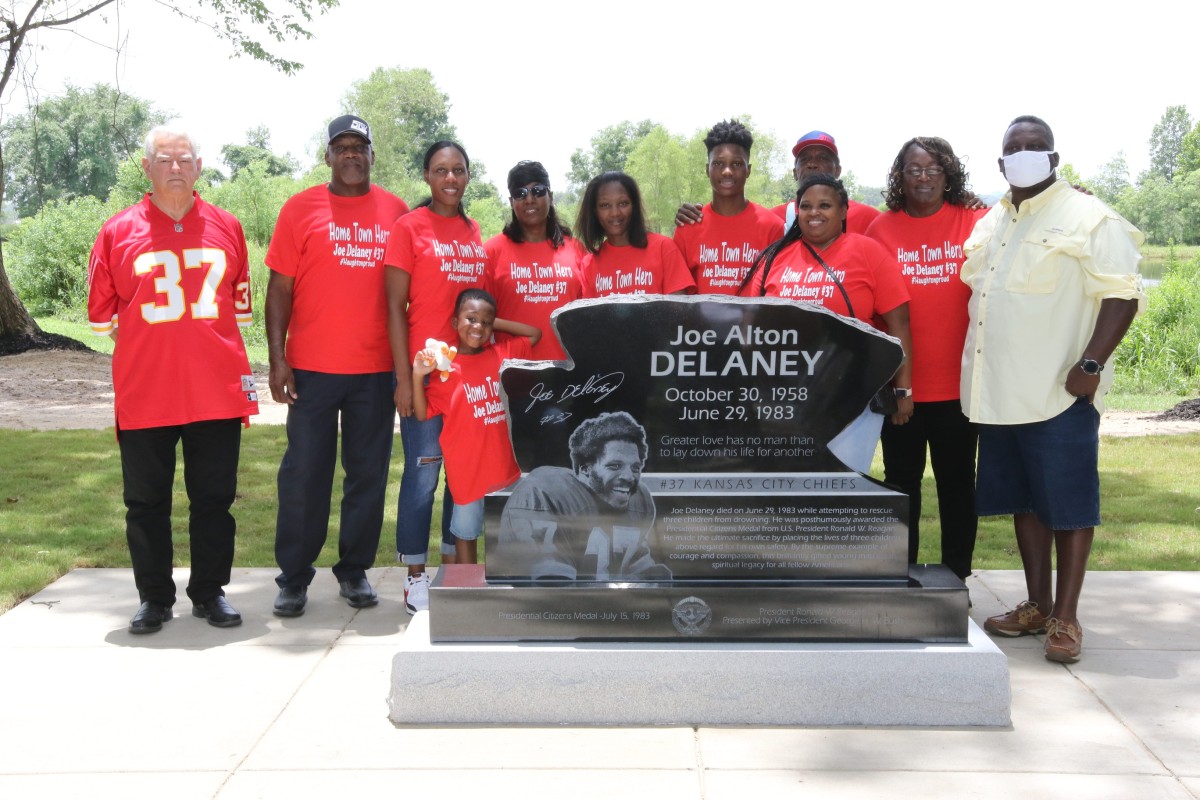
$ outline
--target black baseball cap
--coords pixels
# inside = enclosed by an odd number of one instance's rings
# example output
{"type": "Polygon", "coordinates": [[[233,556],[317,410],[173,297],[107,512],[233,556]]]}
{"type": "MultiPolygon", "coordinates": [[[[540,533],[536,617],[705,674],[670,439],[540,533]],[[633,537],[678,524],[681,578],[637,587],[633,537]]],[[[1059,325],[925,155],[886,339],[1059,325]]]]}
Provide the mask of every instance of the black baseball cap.
{"type": "Polygon", "coordinates": [[[372,143],[370,128],[367,122],[359,117],[352,115],[344,115],[335,119],[329,124],[326,141],[327,144],[341,135],[347,133],[353,133],[364,139],[368,144],[372,143]]]}

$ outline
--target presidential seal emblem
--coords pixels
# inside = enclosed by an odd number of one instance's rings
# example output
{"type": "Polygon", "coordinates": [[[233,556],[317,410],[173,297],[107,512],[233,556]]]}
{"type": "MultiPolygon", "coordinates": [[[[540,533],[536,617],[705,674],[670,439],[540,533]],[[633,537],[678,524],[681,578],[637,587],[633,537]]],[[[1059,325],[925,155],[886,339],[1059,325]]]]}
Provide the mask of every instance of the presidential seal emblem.
{"type": "Polygon", "coordinates": [[[685,636],[695,636],[704,632],[712,622],[712,611],[706,602],[696,596],[689,596],[676,603],[672,612],[672,622],[679,633],[685,636]]]}

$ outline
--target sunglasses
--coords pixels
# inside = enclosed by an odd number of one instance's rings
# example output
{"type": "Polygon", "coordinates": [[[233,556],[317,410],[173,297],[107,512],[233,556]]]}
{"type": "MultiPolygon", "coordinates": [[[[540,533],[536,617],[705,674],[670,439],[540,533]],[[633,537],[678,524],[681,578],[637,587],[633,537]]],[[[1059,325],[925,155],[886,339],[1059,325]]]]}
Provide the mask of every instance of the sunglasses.
{"type": "Polygon", "coordinates": [[[512,200],[524,200],[531,194],[536,198],[541,198],[546,196],[550,190],[548,186],[541,184],[536,184],[531,187],[522,187],[515,190],[511,196],[512,200]]]}

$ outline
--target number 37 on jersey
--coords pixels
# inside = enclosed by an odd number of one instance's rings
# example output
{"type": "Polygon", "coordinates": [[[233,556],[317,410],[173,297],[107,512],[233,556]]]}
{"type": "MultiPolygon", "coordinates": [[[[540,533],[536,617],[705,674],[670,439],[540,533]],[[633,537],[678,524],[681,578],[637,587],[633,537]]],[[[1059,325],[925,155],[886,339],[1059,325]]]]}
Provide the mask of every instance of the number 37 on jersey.
{"type": "MultiPolygon", "coordinates": [[[[182,257],[171,250],[161,250],[144,253],[136,258],[133,265],[134,274],[139,276],[154,275],[155,301],[140,304],[140,311],[145,321],[152,324],[175,321],[188,314],[195,319],[217,319],[220,313],[218,295],[227,271],[227,258],[224,250],[212,248],[190,248],[182,250],[182,257]],[[190,302],[184,291],[185,270],[200,270],[199,290],[190,302]]],[[[237,284],[233,291],[234,312],[239,326],[249,325],[251,319],[249,283],[247,279],[237,284]]],[[[196,281],[185,281],[190,288],[196,281]]]]}
{"type": "MultiPolygon", "coordinates": [[[[116,291],[130,298],[124,313],[139,314],[146,324],[155,325],[183,320],[215,321],[232,313],[239,328],[250,325],[252,320],[250,286],[245,266],[233,266],[240,274],[230,275],[230,260],[225,249],[218,247],[192,247],[179,250],[159,249],[143,252],[132,259],[131,270],[132,285],[116,291]]],[[[103,322],[93,319],[92,326],[96,333],[103,335],[111,332],[118,322],[115,316],[103,322]]]]}

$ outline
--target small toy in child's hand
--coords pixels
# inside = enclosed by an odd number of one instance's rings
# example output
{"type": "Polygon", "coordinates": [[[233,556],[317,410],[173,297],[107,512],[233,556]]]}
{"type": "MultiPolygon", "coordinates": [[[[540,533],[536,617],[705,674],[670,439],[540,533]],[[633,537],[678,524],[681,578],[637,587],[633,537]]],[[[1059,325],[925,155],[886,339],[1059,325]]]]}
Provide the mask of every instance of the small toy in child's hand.
{"type": "Polygon", "coordinates": [[[457,353],[457,348],[435,339],[430,338],[425,341],[425,350],[421,352],[434,354],[433,360],[423,355],[423,359],[426,364],[434,366],[439,372],[441,381],[446,381],[450,375],[451,364],[457,353]]]}

